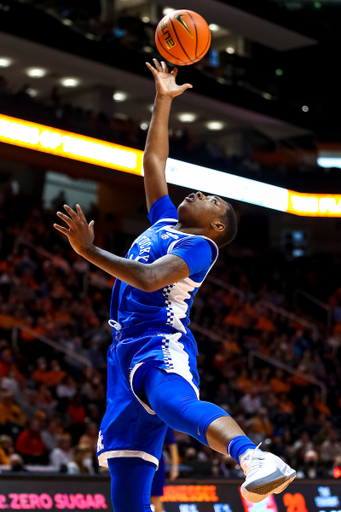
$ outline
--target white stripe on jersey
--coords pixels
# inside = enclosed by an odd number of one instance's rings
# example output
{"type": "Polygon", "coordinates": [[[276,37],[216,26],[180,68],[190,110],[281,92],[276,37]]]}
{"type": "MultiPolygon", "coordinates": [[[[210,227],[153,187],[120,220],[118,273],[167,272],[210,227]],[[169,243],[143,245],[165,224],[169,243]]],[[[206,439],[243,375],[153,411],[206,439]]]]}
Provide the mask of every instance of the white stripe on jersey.
{"type": "Polygon", "coordinates": [[[189,356],[185,350],[184,344],[179,341],[181,337],[181,333],[174,333],[176,334],[163,335],[162,345],[164,353],[167,358],[166,369],[164,370],[168,373],[175,373],[183,377],[193,388],[196,394],[199,400],[199,391],[193,381],[193,376],[190,370],[189,360],[189,356]]]}

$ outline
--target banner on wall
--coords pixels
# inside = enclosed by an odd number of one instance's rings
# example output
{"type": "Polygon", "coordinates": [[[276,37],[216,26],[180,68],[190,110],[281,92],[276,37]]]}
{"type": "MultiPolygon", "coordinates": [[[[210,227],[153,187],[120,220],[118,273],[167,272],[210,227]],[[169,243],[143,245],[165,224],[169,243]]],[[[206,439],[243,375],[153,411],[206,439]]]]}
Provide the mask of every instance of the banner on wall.
{"type": "MultiPolygon", "coordinates": [[[[166,178],[169,183],[196,190],[229,198],[282,212],[303,216],[318,217],[341,217],[341,195],[333,194],[320,194],[300,193],[265,183],[209,168],[173,159],[167,159],[166,178]]],[[[9,116],[0,113],[0,142],[86,163],[141,176],[143,175],[143,151],[51,127],[9,116]]]]}
{"type": "MultiPolygon", "coordinates": [[[[243,499],[240,493],[241,480],[237,482],[218,480],[207,483],[199,481],[189,484],[183,480],[175,484],[167,485],[164,490],[163,505],[165,512],[341,512],[341,482],[335,481],[301,481],[291,484],[286,491],[279,495],[272,495],[262,502],[255,504],[250,503],[243,499]]],[[[19,476],[15,477],[0,476],[0,510],[48,510],[52,512],[74,510],[72,511],[112,510],[110,498],[110,480],[106,477],[35,477],[31,476],[23,477],[19,476]]]]}

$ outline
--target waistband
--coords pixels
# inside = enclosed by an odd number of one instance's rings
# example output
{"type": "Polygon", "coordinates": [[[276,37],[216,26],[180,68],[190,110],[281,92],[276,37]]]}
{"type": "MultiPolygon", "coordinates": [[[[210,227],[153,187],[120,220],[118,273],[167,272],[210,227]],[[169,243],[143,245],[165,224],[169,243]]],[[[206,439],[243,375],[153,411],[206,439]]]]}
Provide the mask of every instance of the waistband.
{"type": "Polygon", "coordinates": [[[159,334],[173,334],[179,332],[171,326],[167,326],[166,324],[160,322],[160,323],[155,322],[154,324],[148,323],[143,323],[128,327],[117,330],[114,334],[114,338],[116,342],[120,342],[124,339],[136,337],[139,337],[143,334],[148,334],[152,335],[159,334]]]}

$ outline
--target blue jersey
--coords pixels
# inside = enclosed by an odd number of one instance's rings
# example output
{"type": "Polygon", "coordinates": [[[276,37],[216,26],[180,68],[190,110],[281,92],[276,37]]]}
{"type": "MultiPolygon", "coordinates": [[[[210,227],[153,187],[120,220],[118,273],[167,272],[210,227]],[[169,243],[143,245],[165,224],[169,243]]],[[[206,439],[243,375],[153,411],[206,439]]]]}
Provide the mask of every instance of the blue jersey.
{"type": "Polygon", "coordinates": [[[186,327],[189,323],[189,313],[195,295],[210,269],[218,258],[218,246],[210,239],[200,235],[190,235],[174,229],[174,225],[178,222],[177,210],[167,194],[155,202],[151,208],[148,217],[153,225],[135,240],[125,258],[149,265],[166,254],[174,254],[182,258],[188,265],[190,272],[190,276],[179,282],[171,284],[162,289],[150,293],[144,292],[116,279],[113,291],[111,305],[111,319],[119,323],[122,328],[130,327],[145,322],[166,324],[181,332],[186,333],[186,327]]]}

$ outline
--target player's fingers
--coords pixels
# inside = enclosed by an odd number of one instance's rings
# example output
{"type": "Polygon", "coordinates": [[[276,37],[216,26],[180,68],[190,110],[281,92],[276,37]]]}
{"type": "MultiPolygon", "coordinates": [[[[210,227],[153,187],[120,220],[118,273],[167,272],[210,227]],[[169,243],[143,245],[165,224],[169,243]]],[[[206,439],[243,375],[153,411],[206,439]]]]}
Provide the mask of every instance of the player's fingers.
{"type": "Polygon", "coordinates": [[[175,69],[174,67],[171,73],[173,76],[177,76],[178,72],[178,68],[175,67],[175,69]]]}
{"type": "Polygon", "coordinates": [[[69,227],[71,229],[75,227],[75,225],[72,219],[66,215],[61,212],[58,211],[57,214],[57,216],[61,218],[69,227]]]}
{"type": "Polygon", "coordinates": [[[162,61],[161,64],[162,67],[164,72],[168,73],[168,67],[166,63],[167,62],[162,61]]]}
{"type": "Polygon", "coordinates": [[[193,86],[191,84],[187,83],[185,85],[184,83],[181,87],[182,91],[184,91],[188,89],[193,88],[193,86]]]}
{"type": "Polygon", "coordinates": [[[67,236],[70,234],[70,231],[67,229],[63,227],[56,224],[54,224],[53,227],[59,231],[67,236]]]}
{"type": "Polygon", "coordinates": [[[79,220],[77,213],[70,207],[69,206],[65,204],[64,207],[64,209],[68,212],[72,219],[73,219],[74,223],[77,223],[79,220]]]}
{"type": "Polygon", "coordinates": [[[93,219],[89,224],[89,228],[92,234],[94,235],[94,225],[95,221],[93,219]]]}
{"type": "Polygon", "coordinates": [[[154,76],[156,76],[157,72],[155,68],[148,62],[146,62],[146,65],[150,71],[151,71],[154,76]]]}
{"type": "Polygon", "coordinates": [[[87,225],[87,221],[83,212],[79,204],[77,204],[76,207],[78,215],[81,221],[85,222],[87,225]]]}
{"type": "Polygon", "coordinates": [[[163,70],[162,67],[157,59],[154,58],[153,60],[155,67],[159,72],[163,70]]]}

